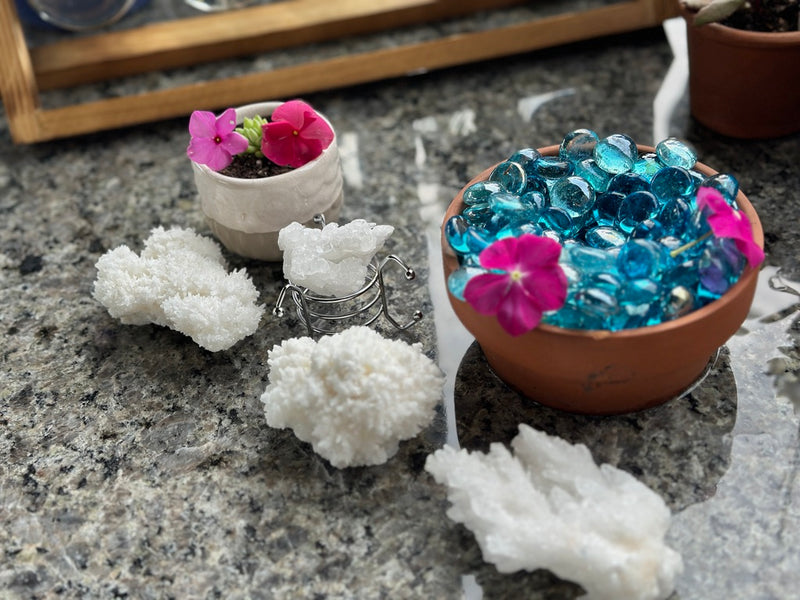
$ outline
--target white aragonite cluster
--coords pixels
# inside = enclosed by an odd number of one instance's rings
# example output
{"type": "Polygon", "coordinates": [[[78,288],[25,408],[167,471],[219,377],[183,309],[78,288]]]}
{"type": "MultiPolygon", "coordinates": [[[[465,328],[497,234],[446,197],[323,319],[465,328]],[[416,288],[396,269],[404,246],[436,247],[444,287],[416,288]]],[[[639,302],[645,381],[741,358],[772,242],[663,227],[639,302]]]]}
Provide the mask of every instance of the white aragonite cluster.
{"type": "Polygon", "coordinates": [[[683,570],[683,563],[679,554],[664,544],[664,538],[672,516],[661,497],[631,475],[607,464],[597,467],[586,445],[576,445],[521,424],[518,435],[512,440],[513,456],[503,444],[494,443],[487,454],[445,447],[428,456],[426,468],[440,484],[447,485],[451,505],[446,514],[456,522],[462,523],[474,533],[486,561],[494,564],[501,573],[546,568],[559,577],[581,584],[590,600],[664,600],[672,593],[676,576],[683,570]]]}
{"type": "Polygon", "coordinates": [[[138,325],[152,323],[169,327],[190,337],[200,346],[211,351],[224,350],[256,331],[265,308],[256,304],[258,292],[245,270],[238,270],[228,273],[219,245],[209,238],[198,235],[191,229],[172,228],[168,230],[159,227],[152,230],[139,256],[125,244],[105,253],[97,262],[97,277],[94,283],[93,296],[108,309],[109,313],[123,323],[138,325]]]}
{"type": "Polygon", "coordinates": [[[284,255],[283,265],[284,275],[291,283],[308,288],[312,292],[324,296],[344,296],[358,291],[365,283],[369,263],[394,230],[393,226],[370,223],[362,219],[357,219],[340,227],[337,223],[326,224],[322,229],[305,227],[295,222],[283,228],[279,233],[278,244],[284,255]]]}
{"type": "Polygon", "coordinates": [[[337,334],[323,337],[317,342],[308,337],[289,339],[271,349],[268,357],[269,383],[261,398],[269,427],[291,428],[299,439],[311,444],[314,450],[337,468],[382,464],[396,453],[400,441],[414,437],[433,420],[435,406],[441,401],[444,377],[434,362],[422,353],[421,344],[410,345],[400,340],[388,340],[367,326],[354,326],[337,334]]]}

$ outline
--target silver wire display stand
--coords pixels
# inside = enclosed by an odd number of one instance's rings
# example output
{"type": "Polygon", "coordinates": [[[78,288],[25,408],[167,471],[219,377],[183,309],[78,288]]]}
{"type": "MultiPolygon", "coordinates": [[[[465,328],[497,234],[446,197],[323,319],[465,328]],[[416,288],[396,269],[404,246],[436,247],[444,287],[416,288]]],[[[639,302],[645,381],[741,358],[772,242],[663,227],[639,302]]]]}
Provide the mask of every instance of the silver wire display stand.
{"type": "Polygon", "coordinates": [[[354,320],[354,324],[371,325],[383,315],[389,323],[399,330],[406,330],[422,318],[423,312],[416,310],[409,321],[402,323],[390,314],[386,284],[384,280],[384,270],[393,265],[399,265],[404,271],[405,279],[409,281],[415,279],[417,273],[396,255],[389,255],[379,263],[374,259],[368,266],[368,275],[362,288],[351,294],[337,297],[317,295],[306,288],[289,283],[282,288],[277,299],[272,313],[280,319],[285,315],[284,305],[288,296],[294,304],[298,318],[306,326],[309,336],[330,334],[338,331],[336,326],[347,320],[354,320]]]}

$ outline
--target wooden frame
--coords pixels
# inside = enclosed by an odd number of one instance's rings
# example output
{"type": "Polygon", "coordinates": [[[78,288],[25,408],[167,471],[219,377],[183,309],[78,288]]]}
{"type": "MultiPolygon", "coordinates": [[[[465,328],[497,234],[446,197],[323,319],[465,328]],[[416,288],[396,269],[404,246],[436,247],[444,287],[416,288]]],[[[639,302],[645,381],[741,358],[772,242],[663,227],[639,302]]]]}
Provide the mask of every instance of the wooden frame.
{"type": "Polygon", "coordinates": [[[282,98],[509,55],[581,40],[654,26],[677,13],[672,0],[629,0],[581,12],[564,14],[479,32],[461,34],[413,44],[336,57],[277,69],[51,109],[40,108],[39,91],[215,60],[383,30],[462,15],[479,10],[522,4],[521,0],[291,0],[223,13],[143,26],[130,30],[71,39],[28,50],[13,0],[0,1],[0,90],[14,143],[32,143],[185,115],[197,108],[213,109],[271,98],[282,98]]]}

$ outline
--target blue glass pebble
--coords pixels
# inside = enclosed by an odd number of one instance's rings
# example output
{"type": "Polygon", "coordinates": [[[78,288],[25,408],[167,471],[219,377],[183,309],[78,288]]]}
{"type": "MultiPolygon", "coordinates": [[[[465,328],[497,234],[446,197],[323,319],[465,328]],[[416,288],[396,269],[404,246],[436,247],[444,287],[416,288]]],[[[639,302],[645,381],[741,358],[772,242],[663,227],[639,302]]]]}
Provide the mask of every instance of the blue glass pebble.
{"type": "Polygon", "coordinates": [[[672,288],[667,296],[666,301],[663,306],[663,315],[666,320],[670,320],[684,316],[693,310],[696,305],[695,295],[688,289],[682,286],[677,286],[672,288]]]}
{"type": "Polygon", "coordinates": [[[606,192],[597,196],[593,208],[593,218],[598,225],[611,226],[615,225],[618,221],[618,215],[620,206],[625,196],[620,193],[606,192]]]}
{"type": "Polygon", "coordinates": [[[648,181],[650,181],[657,171],[661,169],[664,165],[659,162],[655,153],[650,152],[641,155],[634,163],[631,171],[641,176],[648,181]]]}
{"type": "Polygon", "coordinates": [[[523,169],[528,177],[532,176],[535,172],[534,168],[534,164],[537,159],[541,157],[541,155],[539,151],[533,148],[525,148],[515,152],[508,160],[519,164],[523,169]]]}
{"type": "Polygon", "coordinates": [[[581,223],[574,218],[569,212],[562,208],[550,206],[544,209],[540,215],[538,223],[546,230],[552,230],[558,233],[559,237],[564,238],[569,238],[574,236],[580,228],[581,223]]]}
{"type": "Polygon", "coordinates": [[[577,176],[581,177],[588,181],[596,193],[606,192],[612,176],[598,166],[594,158],[586,158],[574,164],[573,173],[577,176]]]}
{"type": "Polygon", "coordinates": [[[481,229],[473,227],[469,227],[465,233],[464,239],[470,253],[478,254],[496,240],[493,235],[481,229]]]}
{"type": "Polygon", "coordinates": [[[646,219],[635,226],[629,235],[631,239],[641,238],[653,240],[657,240],[663,237],[666,233],[664,226],[656,219],[646,219]]]}
{"type": "Polygon", "coordinates": [[[454,251],[461,254],[465,254],[469,252],[469,248],[466,242],[466,235],[469,225],[466,219],[461,215],[455,215],[447,220],[444,229],[445,239],[454,251]]]}
{"type": "Polygon", "coordinates": [[[693,168],[697,160],[696,153],[687,145],[683,142],[673,137],[670,137],[658,143],[656,147],[656,154],[661,163],[667,166],[671,166],[680,167],[687,170],[693,168]]]}
{"type": "Polygon", "coordinates": [[[687,202],[680,198],[676,198],[664,204],[660,209],[657,218],[658,222],[663,226],[666,234],[679,237],[683,235],[690,222],[691,210],[687,202]]]}
{"type": "Polygon", "coordinates": [[[575,163],[592,157],[595,146],[599,140],[599,136],[595,132],[588,129],[578,129],[567,134],[563,139],[559,148],[559,155],[561,159],[575,163]]]}
{"type": "Polygon", "coordinates": [[[617,330],[623,323],[614,318],[621,313],[618,301],[616,297],[599,288],[586,288],[578,291],[575,295],[575,303],[584,315],[583,322],[587,329],[602,329],[617,330]]]}
{"type": "Polygon", "coordinates": [[[538,224],[532,223],[512,223],[498,230],[493,236],[497,239],[502,239],[508,237],[519,237],[524,234],[529,234],[539,236],[541,236],[543,232],[542,228],[538,224]]]}
{"type": "Polygon", "coordinates": [[[575,219],[582,223],[586,215],[592,210],[595,199],[595,193],[591,186],[585,179],[575,176],[570,176],[560,179],[551,186],[550,193],[550,206],[560,208],[565,210],[575,219]]]}
{"type": "Polygon", "coordinates": [[[582,273],[587,274],[602,272],[614,272],[617,267],[617,258],[605,251],[600,249],[587,246],[577,245],[562,249],[562,260],[582,273]]]}
{"type": "Polygon", "coordinates": [[[735,243],[728,239],[722,238],[706,247],[698,260],[699,286],[699,294],[715,299],[725,293],[738,278],[745,265],[745,260],[735,247],[735,243]]]}
{"type": "Polygon", "coordinates": [[[650,183],[650,189],[659,201],[663,203],[676,198],[688,197],[694,190],[694,181],[689,172],[685,169],[681,167],[664,167],[655,174],[650,183]]]}
{"type": "Polygon", "coordinates": [[[631,170],[638,156],[638,151],[636,146],[632,139],[624,134],[614,134],[599,141],[594,148],[593,157],[601,168],[612,174],[617,174],[627,172],[631,170]]]}
{"type": "Polygon", "coordinates": [[[464,203],[469,206],[487,202],[489,198],[492,194],[506,190],[500,183],[491,181],[481,181],[473,184],[465,189],[463,196],[464,203]]]}
{"type": "Polygon", "coordinates": [[[623,245],[617,258],[617,267],[620,273],[630,279],[652,278],[657,275],[663,255],[662,250],[658,243],[644,239],[633,239],[623,245]]]}
{"type": "Polygon", "coordinates": [[[702,182],[702,186],[714,188],[719,191],[730,205],[736,206],[735,201],[739,188],[738,182],[734,176],[728,174],[721,173],[710,176],[702,182]]]}
{"type": "Polygon", "coordinates": [[[605,249],[622,246],[627,241],[627,236],[621,231],[613,227],[605,226],[596,226],[589,230],[584,234],[584,238],[587,245],[596,248],[605,249]]]}
{"type": "Polygon", "coordinates": [[[658,209],[658,203],[655,197],[652,193],[645,191],[640,191],[627,195],[621,202],[618,213],[618,219],[619,227],[626,232],[630,232],[640,223],[654,216],[658,209]]]}
{"type": "Polygon", "coordinates": [[[640,175],[632,172],[628,172],[615,175],[611,178],[607,188],[607,192],[616,192],[626,196],[637,191],[650,191],[650,185],[646,179],[640,175]]]}
{"type": "Polygon", "coordinates": [[[535,173],[527,177],[527,184],[524,193],[538,192],[544,195],[545,199],[547,199],[549,192],[547,181],[535,173]]]}
{"type": "Polygon", "coordinates": [[[471,225],[479,227],[484,227],[490,223],[494,214],[487,202],[482,202],[467,207],[462,211],[462,215],[467,221],[471,225]]]}
{"type": "Polygon", "coordinates": [[[621,303],[626,304],[639,305],[652,303],[656,298],[660,296],[661,288],[660,284],[653,279],[647,278],[636,278],[627,280],[626,281],[623,289],[621,303]]]}
{"type": "Polygon", "coordinates": [[[567,161],[563,160],[558,157],[548,156],[544,156],[535,161],[534,165],[535,173],[540,177],[551,182],[560,178],[571,175],[573,171],[573,166],[567,161]]]}
{"type": "Polygon", "coordinates": [[[510,161],[504,161],[497,165],[487,180],[498,183],[507,191],[514,194],[522,194],[526,188],[527,178],[525,171],[518,163],[510,161]]]}

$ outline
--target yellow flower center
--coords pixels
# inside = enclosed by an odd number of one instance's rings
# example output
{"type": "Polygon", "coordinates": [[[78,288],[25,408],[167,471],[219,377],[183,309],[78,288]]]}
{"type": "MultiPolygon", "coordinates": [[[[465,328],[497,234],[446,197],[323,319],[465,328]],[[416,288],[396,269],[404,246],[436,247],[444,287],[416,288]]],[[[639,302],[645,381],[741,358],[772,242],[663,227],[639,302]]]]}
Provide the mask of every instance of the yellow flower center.
{"type": "Polygon", "coordinates": [[[519,270],[515,269],[510,272],[510,277],[513,282],[517,282],[521,281],[523,277],[523,273],[519,270]]]}
{"type": "Polygon", "coordinates": [[[299,134],[300,133],[296,130],[293,130],[293,134],[294,136],[298,136],[299,134]]]}

